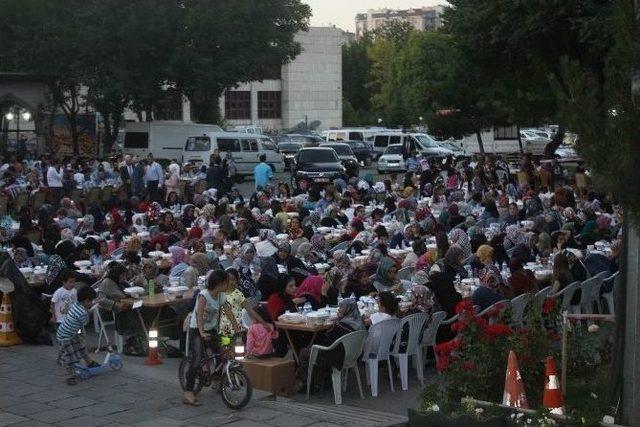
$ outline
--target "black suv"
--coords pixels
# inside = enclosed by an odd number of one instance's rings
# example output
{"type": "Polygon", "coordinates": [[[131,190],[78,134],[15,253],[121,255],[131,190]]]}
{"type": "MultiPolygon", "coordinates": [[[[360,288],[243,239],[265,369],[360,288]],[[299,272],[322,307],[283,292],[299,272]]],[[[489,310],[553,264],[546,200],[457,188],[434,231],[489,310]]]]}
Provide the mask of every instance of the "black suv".
{"type": "Polygon", "coordinates": [[[326,147],[315,147],[311,148],[304,148],[298,151],[293,160],[292,176],[295,181],[303,179],[310,181],[322,183],[328,183],[338,178],[346,179],[346,170],[336,152],[332,148],[326,147]]]}
{"type": "Polygon", "coordinates": [[[359,162],[351,148],[348,144],[344,143],[326,143],[321,145],[321,147],[325,147],[332,148],[338,155],[342,164],[346,169],[347,173],[349,177],[354,177],[358,176],[359,172],[359,162]]]}

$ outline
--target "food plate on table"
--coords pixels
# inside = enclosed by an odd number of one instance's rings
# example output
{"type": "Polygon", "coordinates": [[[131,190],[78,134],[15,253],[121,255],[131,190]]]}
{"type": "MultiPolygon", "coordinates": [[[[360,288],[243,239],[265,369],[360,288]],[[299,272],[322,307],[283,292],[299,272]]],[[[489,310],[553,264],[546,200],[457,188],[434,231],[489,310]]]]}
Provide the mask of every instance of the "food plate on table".
{"type": "Polygon", "coordinates": [[[152,258],[162,258],[165,254],[164,252],[160,251],[152,251],[147,254],[152,258]]]}
{"type": "Polygon", "coordinates": [[[86,267],[90,267],[92,264],[92,262],[87,260],[80,260],[74,262],[74,265],[80,269],[82,269],[86,267]]]}
{"type": "Polygon", "coordinates": [[[315,311],[317,312],[312,312],[307,314],[307,318],[311,324],[318,326],[320,326],[324,324],[330,318],[330,314],[324,311],[315,311]]]}
{"type": "Polygon", "coordinates": [[[331,232],[332,228],[330,227],[319,227],[318,226],[317,231],[322,234],[326,234],[330,232],[331,232]]]}
{"type": "Polygon", "coordinates": [[[141,287],[137,286],[132,286],[134,287],[125,288],[124,291],[126,294],[134,298],[137,298],[145,293],[145,289],[141,287]]]}
{"type": "Polygon", "coordinates": [[[283,322],[296,324],[303,323],[306,321],[305,316],[301,314],[297,313],[295,313],[287,312],[283,314],[277,319],[283,322]]]}

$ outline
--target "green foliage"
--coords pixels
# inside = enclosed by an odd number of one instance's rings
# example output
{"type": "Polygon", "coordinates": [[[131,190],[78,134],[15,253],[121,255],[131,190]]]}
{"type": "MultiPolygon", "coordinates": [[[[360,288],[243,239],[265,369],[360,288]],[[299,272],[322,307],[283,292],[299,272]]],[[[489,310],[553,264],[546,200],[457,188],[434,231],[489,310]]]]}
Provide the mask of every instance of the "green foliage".
{"type": "Polygon", "coordinates": [[[232,2],[221,0],[188,0],[180,2],[169,2],[158,0],[115,0],[106,2],[97,0],[0,0],[0,63],[3,71],[34,73],[50,76],[49,85],[57,107],[63,109],[71,123],[86,101],[104,116],[109,138],[115,139],[124,108],[129,107],[139,113],[146,112],[148,119],[170,99],[184,94],[192,100],[196,119],[207,122],[219,121],[217,98],[223,90],[239,83],[262,79],[271,75],[274,69],[291,60],[300,52],[300,45],[293,39],[296,33],[307,29],[311,9],[299,0],[240,0],[232,2]],[[90,87],[86,99],[78,88],[82,86],[90,87]]]}

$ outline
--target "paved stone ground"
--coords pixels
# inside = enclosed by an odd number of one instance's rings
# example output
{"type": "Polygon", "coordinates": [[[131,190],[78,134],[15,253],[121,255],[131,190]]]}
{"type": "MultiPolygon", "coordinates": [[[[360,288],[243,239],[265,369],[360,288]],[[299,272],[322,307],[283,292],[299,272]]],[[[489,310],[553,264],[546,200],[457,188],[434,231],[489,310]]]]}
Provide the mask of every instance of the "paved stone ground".
{"type": "MultiPolygon", "coordinates": [[[[406,421],[406,407],[417,407],[420,388],[416,381],[407,392],[397,391],[400,385],[398,379],[396,393],[390,393],[388,383],[381,379],[379,398],[372,398],[363,376],[365,399],[359,397],[355,380],[351,377],[341,406],[334,405],[332,392],[328,390],[313,395],[308,402],[302,394],[291,399],[275,398],[263,392],[254,390],[253,400],[241,411],[230,410],[222,402],[218,395],[206,389],[198,396],[203,403],[201,407],[187,407],[181,403],[181,393],[176,376],[179,359],[164,359],[163,365],[150,367],[143,364],[143,358],[124,357],[124,369],[93,377],[88,380],[80,380],[76,386],[66,386],[64,371],[55,364],[56,352],[55,347],[22,345],[8,348],[0,348],[0,426],[27,426],[50,425],[73,426],[131,425],[161,427],[190,425],[261,426],[311,426],[315,427],[344,425],[357,426],[380,426],[403,425],[406,421]]],[[[104,357],[104,353],[94,355],[94,359],[99,361],[104,357]]],[[[428,378],[433,379],[434,373],[430,371],[428,378]]]]}

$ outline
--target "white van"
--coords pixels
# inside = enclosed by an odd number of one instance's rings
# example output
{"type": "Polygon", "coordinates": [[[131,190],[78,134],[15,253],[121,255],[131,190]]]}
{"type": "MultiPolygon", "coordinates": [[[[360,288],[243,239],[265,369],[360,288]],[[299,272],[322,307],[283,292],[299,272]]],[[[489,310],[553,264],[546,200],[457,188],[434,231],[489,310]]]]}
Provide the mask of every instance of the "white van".
{"type": "Polygon", "coordinates": [[[343,129],[334,129],[321,132],[323,137],[327,142],[365,141],[370,141],[373,137],[375,135],[386,130],[385,128],[347,128],[343,129]]]}
{"type": "Polygon", "coordinates": [[[390,132],[376,134],[373,139],[373,148],[378,157],[383,154],[388,145],[397,144],[403,145],[407,139],[411,142],[412,150],[416,150],[420,154],[425,154],[429,157],[445,157],[453,154],[452,151],[438,144],[430,135],[423,133],[412,133],[390,132]]]}
{"type": "Polygon", "coordinates": [[[157,159],[164,159],[181,161],[184,147],[184,142],[189,136],[200,134],[207,132],[221,132],[222,130],[218,125],[192,123],[177,121],[154,121],[152,122],[130,122],[126,123],[123,147],[123,153],[126,154],[136,155],[142,158],[147,157],[150,152],[157,159]]]}
{"type": "Polygon", "coordinates": [[[207,132],[197,136],[189,136],[184,147],[184,163],[189,162],[198,165],[209,165],[209,158],[217,149],[223,159],[225,153],[230,152],[237,167],[239,175],[252,175],[254,168],[260,161],[259,156],[265,153],[266,161],[276,173],[284,171],[285,167],[282,155],[276,151],[276,145],[266,136],[245,133],[231,132],[207,132]]]}

